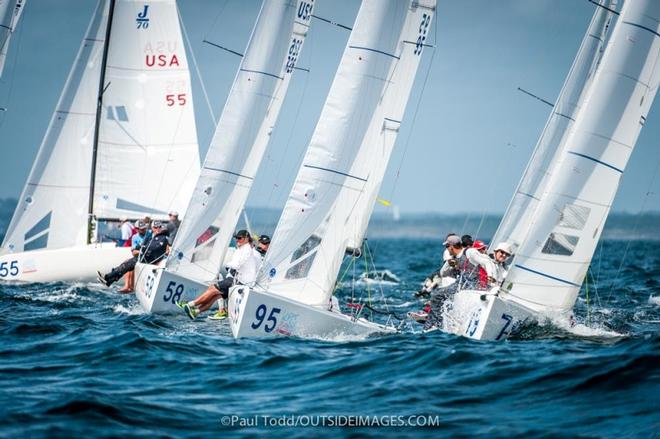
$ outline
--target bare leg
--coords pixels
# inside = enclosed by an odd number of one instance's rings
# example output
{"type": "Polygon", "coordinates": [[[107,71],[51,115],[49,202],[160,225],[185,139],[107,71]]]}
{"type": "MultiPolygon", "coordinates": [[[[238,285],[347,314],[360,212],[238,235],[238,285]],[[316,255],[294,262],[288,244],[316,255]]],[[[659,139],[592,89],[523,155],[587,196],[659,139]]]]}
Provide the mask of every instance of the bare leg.
{"type": "Polygon", "coordinates": [[[202,312],[207,310],[212,307],[215,302],[221,297],[221,292],[217,289],[215,285],[210,285],[208,289],[197,298],[193,300],[190,304],[196,307],[202,312]]]}
{"type": "Polygon", "coordinates": [[[129,288],[131,292],[134,291],[135,275],[135,271],[133,270],[128,273],[129,281],[129,288]]]}
{"type": "Polygon", "coordinates": [[[131,279],[133,271],[128,271],[124,276],[124,286],[122,289],[118,290],[120,293],[129,293],[133,291],[133,288],[131,279]]]}

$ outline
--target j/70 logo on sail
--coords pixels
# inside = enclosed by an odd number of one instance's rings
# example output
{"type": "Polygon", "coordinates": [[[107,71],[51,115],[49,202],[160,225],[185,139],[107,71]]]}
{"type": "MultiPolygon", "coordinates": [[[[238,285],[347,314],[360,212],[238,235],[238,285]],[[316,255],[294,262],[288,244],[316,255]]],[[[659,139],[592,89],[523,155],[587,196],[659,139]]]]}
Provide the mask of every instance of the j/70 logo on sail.
{"type": "Polygon", "coordinates": [[[149,23],[150,19],[148,18],[147,17],[149,5],[144,5],[144,7],[143,11],[138,13],[137,16],[136,21],[137,25],[137,29],[146,29],[149,27],[149,23]]]}

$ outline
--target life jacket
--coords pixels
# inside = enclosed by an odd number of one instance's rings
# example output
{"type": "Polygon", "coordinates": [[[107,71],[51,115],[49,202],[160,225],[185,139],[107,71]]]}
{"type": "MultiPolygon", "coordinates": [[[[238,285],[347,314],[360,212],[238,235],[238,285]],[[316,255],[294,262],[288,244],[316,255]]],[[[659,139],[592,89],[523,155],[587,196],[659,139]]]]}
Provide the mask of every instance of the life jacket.
{"type": "Polygon", "coordinates": [[[135,234],[137,234],[137,230],[134,226],[133,224],[129,223],[128,224],[130,228],[130,235],[128,239],[124,241],[123,247],[131,247],[132,245],[132,239],[135,234]]]}
{"type": "Polygon", "coordinates": [[[488,278],[486,271],[481,267],[470,262],[466,254],[467,249],[465,249],[462,254],[457,260],[461,273],[461,284],[463,288],[486,289],[488,278]]]}

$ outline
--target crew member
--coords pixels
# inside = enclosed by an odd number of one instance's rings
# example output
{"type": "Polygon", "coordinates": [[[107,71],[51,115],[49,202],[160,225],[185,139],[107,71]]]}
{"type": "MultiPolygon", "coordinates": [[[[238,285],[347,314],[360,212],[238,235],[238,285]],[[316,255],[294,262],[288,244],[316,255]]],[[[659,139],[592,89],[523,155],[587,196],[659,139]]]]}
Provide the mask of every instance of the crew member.
{"type": "Polygon", "coordinates": [[[99,281],[107,286],[111,285],[122,277],[126,273],[134,269],[136,262],[140,261],[149,264],[155,264],[162,260],[169,251],[168,239],[168,233],[161,221],[156,220],[152,222],[152,236],[145,239],[142,244],[138,257],[132,257],[123,262],[117,267],[113,268],[110,273],[104,275],[99,271],[97,272],[99,281]]]}
{"type": "Polygon", "coordinates": [[[220,308],[211,318],[214,319],[223,319],[227,317],[227,311],[224,303],[228,298],[229,290],[235,283],[245,285],[252,286],[256,280],[257,272],[261,256],[255,257],[256,251],[252,246],[252,238],[247,230],[239,230],[234,236],[236,242],[237,248],[226,267],[228,273],[225,279],[209,286],[206,291],[192,301],[183,304],[182,308],[191,319],[195,319],[199,314],[211,308],[215,302],[221,299],[220,308]]]}
{"type": "Polygon", "coordinates": [[[179,217],[178,211],[170,211],[168,215],[169,216],[169,220],[167,224],[167,228],[169,235],[169,241],[170,247],[173,243],[176,235],[181,222],[178,217],[179,217]]]}

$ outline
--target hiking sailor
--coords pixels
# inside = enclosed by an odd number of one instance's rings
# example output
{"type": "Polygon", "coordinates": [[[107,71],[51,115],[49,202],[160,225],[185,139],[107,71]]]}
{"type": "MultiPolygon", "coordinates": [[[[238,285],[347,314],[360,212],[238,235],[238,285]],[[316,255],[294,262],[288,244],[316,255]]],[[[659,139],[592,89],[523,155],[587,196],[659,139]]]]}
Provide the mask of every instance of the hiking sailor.
{"type": "Polygon", "coordinates": [[[121,238],[116,245],[119,247],[127,247],[131,245],[131,240],[132,236],[136,233],[136,229],[131,223],[125,215],[120,218],[121,223],[119,229],[120,227],[121,238]]]}
{"type": "Polygon", "coordinates": [[[508,266],[507,262],[512,254],[512,247],[508,242],[503,242],[498,244],[494,251],[492,258],[496,267],[496,273],[492,276],[495,278],[495,282],[499,284],[504,280],[508,272],[508,266]]]}
{"type": "Polygon", "coordinates": [[[168,232],[161,221],[156,220],[152,222],[152,236],[147,238],[143,241],[139,255],[130,258],[123,262],[117,267],[113,268],[110,273],[104,275],[97,271],[99,281],[107,286],[111,285],[122,277],[126,273],[134,269],[138,261],[150,264],[157,264],[169,252],[168,237],[168,232]]]}
{"type": "Polygon", "coordinates": [[[262,258],[266,256],[265,255],[269,247],[271,239],[268,235],[261,235],[258,240],[256,250],[261,256],[262,258]]]}
{"type": "MultiPolygon", "coordinates": [[[[425,297],[430,295],[434,289],[441,286],[445,286],[452,282],[452,278],[443,279],[440,274],[440,268],[429,275],[424,281],[420,290],[415,293],[415,297],[425,297]]],[[[445,248],[443,252],[443,265],[448,261],[455,258],[450,253],[448,249],[446,244],[443,244],[445,248]]],[[[455,233],[450,233],[445,237],[445,242],[451,236],[455,236],[455,233]]]]}
{"type": "Polygon", "coordinates": [[[220,300],[220,310],[209,318],[216,319],[223,319],[227,317],[227,311],[224,303],[228,298],[229,290],[235,283],[243,285],[253,286],[256,279],[257,271],[261,262],[261,256],[252,246],[252,238],[247,230],[239,230],[234,236],[236,242],[237,248],[226,267],[228,273],[226,278],[216,283],[209,286],[206,291],[195,299],[185,304],[178,303],[190,318],[194,319],[201,313],[211,308],[216,301],[220,300]]]}
{"type": "MultiPolygon", "coordinates": [[[[144,240],[151,236],[151,232],[148,228],[148,224],[141,220],[136,220],[135,227],[138,232],[131,237],[131,252],[136,261],[144,240]]],[[[121,293],[129,293],[134,291],[134,270],[131,270],[124,275],[125,282],[124,287],[117,291],[121,293]]]]}
{"type": "Polygon", "coordinates": [[[179,215],[177,211],[170,211],[168,215],[169,219],[167,223],[167,228],[169,235],[169,241],[170,247],[173,243],[176,235],[181,222],[178,217],[179,215]]]}
{"type": "Polygon", "coordinates": [[[424,329],[429,329],[435,326],[440,326],[443,319],[444,303],[461,288],[467,288],[485,290],[489,288],[489,283],[496,281],[497,267],[485,252],[486,245],[480,241],[476,241],[471,248],[463,248],[463,240],[456,235],[452,235],[447,238],[445,245],[453,258],[447,261],[440,271],[442,277],[453,276],[457,281],[446,287],[437,289],[431,296],[430,307],[424,329]]]}

